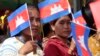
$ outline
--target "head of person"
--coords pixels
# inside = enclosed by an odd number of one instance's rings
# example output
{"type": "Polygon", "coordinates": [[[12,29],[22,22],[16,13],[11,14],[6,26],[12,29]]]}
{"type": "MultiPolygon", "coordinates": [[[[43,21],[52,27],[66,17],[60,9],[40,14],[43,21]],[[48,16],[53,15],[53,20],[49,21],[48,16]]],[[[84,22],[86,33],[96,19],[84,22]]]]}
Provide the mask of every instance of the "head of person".
{"type": "Polygon", "coordinates": [[[32,31],[33,38],[37,37],[39,35],[40,23],[39,11],[37,7],[30,5],[28,5],[28,10],[30,23],[31,29],[31,30],[30,32],[30,27],[27,28],[21,32],[23,36],[24,35],[27,39],[31,39],[31,31],[32,31]]]}
{"type": "Polygon", "coordinates": [[[50,23],[51,27],[55,34],[56,35],[62,38],[66,38],[70,35],[71,31],[71,25],[70,27],[72,16],[71,18],[71,14],[67,15],[61,17],[54,21],[53,21],[50,23]]]}

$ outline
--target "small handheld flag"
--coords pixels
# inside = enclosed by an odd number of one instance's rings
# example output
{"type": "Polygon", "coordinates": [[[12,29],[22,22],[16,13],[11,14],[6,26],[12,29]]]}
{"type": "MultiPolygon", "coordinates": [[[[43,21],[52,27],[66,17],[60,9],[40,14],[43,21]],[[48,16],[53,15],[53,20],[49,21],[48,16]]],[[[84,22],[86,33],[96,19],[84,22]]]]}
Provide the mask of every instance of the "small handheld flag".
{"type": "Polygon", "coordinates": [[[41,22],[43,23],[47,23],[56,19],[60,17],[68,14],[71,13],[69,2],[64,0],[46,0],[38,4],[40,12],[41,22]]]}
{"type": "Polygon", "coordinates": [[[8,16],[7,20],[8,18],[8,22],[10,29],[11,36],[13,36],[17,34],[21,31],[28,27],[29,27],[29,16],[27,6],[27,4],[25,4],[20,7],[9,16],[8,16]]]}
{"type": "Polygon", "coordinates": [[[72,30],[72,34],[75,41],[78,52],[78,55],[81,56],[91,56],[90,50],[89,50],[88,46],[87,42],[88,44],[88,37],[90,30],[90,29],[83,26],[87,24],[86,23],[82,15],[81,11],[78,11],[78,12],[74,14],[74,18],[72,24],[71,23],[72,30]]]}

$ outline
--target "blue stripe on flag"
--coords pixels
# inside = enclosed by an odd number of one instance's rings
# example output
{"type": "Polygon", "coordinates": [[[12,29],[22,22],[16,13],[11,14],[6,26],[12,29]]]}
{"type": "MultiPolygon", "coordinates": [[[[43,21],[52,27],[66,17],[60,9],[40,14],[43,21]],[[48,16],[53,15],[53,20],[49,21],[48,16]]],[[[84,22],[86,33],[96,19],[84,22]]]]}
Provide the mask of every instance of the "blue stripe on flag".
{"type": "Polygon", "coordinates": [[[11,34],[11,36],[13,36],[17,34],[21,31],[27,28],[28,26],[29,28],[29,21],[26,22],[17,27],[14,31],[10,32],[11,34]]]}
{"type": "Polygon", "coordinates": [[[59,1],[60,0],[47,0],[45,1],[44,1],[38,4],[38,7],[41,8],[42,8],[49,5],[50,4],[52,4],[59,1]]]}
{"type": "Polygon", "coordinates": [[[76,28],[75,23],[71,23],[72,33],[73,39],[75,40],[76,46],[78,53],[79,56],[82,56],[82,52],[80,51],[82,51],[79,45],[80,45],[77,40],[76,37],[77,39],[76,35],[75,31],[76,33],[76,28]]]}
{"type": "Polygon", "coordinates": [[[74,14],[74,18],[77,19],[77,17],[82,16],[81,10],[79,11],[78,12],[74,14]]]}
{"type": "Polygon", "coordinates": [[[9,17],[8,15],[8,22],[9,22],[13,19],[14,19],[15,16],[19,14],[19,12],[25,11],[22,9],[27,9],[27,4],[25,4],[23,5],[12,13],[9,17]]]}
{"type": "Polygon", "coordinates": [[[59,18],[66,15],[70,14],[71,13],[67,10],[66,10],[59,12],[48,17],[42,19],[41,22],[42,23],[47,23],[59,18]]]}
{"type": "Polygon", "coordinates": [[[92,56],[92,55],[89,49],[88,45],[88,41],[90,29],[89,28],[85,28],[84,38],[85,36],[84,41],[85,39],[84,43],[85,41],[85,45],[90,55],[91,56],[92,56]]]}

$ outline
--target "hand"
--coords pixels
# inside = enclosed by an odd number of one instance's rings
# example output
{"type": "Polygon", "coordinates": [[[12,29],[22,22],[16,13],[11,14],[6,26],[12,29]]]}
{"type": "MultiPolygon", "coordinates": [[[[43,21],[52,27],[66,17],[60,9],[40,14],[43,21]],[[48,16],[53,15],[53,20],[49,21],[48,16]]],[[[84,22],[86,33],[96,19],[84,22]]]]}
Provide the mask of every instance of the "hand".
{"type": "Polygon", "coordinates": [[[27,41],[21,48],[19,51],[19,53],[25,55],[33,51],[35,54],[36,52],[37,46],[35,42],[33,41],[27,41]]]}
{"type": "Polygon", "coordinates": [[[72,55],[70,54],[72,54],[72,50],[70,48],[68,51],[68,54],[72,55]]]}

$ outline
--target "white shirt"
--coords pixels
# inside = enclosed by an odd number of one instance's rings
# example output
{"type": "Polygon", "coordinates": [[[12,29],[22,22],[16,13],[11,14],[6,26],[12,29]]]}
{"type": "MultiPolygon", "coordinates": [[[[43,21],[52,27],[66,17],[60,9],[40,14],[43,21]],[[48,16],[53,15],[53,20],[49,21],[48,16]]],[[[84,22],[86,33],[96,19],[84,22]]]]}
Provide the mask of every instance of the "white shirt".
{"type": "MultiPolygon", "coordinates": [[[[0,56],[19,56],[19,53],[18,52],[20,48],[25,44],[23,43],[15,38],[16,37],[12,37],[7,39],[3,42],[3,43],[0,48],[0,56]]],[[[42,49],[41,51],[38,47],[37,50],[37,54],[39,55],[33,55],[33,52],[30,53],[25,56],[43,56],[43,54],[42,49]]]]}

